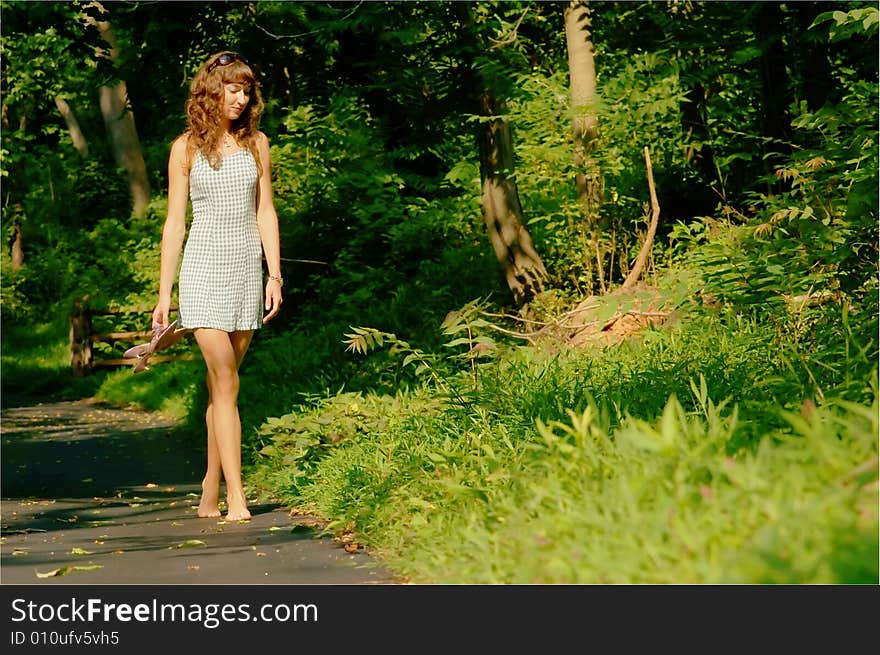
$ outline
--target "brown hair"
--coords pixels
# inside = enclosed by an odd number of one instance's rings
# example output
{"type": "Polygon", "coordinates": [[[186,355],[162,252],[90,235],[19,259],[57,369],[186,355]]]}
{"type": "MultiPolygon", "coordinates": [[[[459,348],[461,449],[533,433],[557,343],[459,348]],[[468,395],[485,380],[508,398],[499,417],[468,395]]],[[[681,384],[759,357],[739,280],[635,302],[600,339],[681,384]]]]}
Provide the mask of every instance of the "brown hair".
{"type": "Polygon", "coordinates": [[[209,57],[194,76],[190,86],[190,93],[185,105],[187,121],[187,158],[189,163],[196,151],[200,151],[214,169],[219,167],[221,157],[218,151],[220,115],[222,111],[226,84],[237,83],[250,87],[250,95],[247,106],[241,114],[230,126],[230,131],[236,140],[250,151],[261,173],[262,169],[256,143],[260,117],[264,107],[258,83],[251,68],[241,56],[231,51],[221,51],[209,57]],[[228,65],[219,65],[218,59],[224,54],[236,57],[228,65]]]}

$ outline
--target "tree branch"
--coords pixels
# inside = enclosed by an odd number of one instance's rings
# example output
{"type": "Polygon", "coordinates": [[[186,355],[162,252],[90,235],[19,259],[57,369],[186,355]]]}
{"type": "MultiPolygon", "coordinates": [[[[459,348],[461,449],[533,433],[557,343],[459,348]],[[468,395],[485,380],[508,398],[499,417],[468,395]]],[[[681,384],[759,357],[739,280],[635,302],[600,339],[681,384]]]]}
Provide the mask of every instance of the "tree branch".
{"type": "Polygon", "coordinates": [[[652,166],[648,147],[645,145],[644,154],[646,163],[648,184],[652,211],[648,232],[634,265],[620,289],[623,290],[633,287],[638,280],[644,268],[649,254],[651,250],[658,223],[660,209],[656,194],[653,176],[652,166]]]}

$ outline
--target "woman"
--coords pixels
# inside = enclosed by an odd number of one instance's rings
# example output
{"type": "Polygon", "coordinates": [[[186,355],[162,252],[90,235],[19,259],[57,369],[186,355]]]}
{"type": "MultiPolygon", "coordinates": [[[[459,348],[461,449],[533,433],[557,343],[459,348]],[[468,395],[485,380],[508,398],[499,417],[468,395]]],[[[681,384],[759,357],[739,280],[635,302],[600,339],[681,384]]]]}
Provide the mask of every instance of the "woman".
{"type": "Polygon", "coordinates": [[[231,51],[211,55],[193,78],[186,106],[188,129],[172,144],[168,167],[168,208],[162,236],[159,297],[153,313],[153,322],[167,327],[178,258],[184,241],[188,197],[194,214],[179,273],[179,328],[192,331],[207,365],[207,470],[203,480],[198,517],[220,517],[219,503],[221,473],[226,485],[227,521],[250,519],[241,478],[241,426],[237,404],[239,385],[238,371],[255,330],[276,316],[283,301],[278,221],[272,195],[268,138],[257,129],[263,104],[253,71],[241,56],[231,51]],[[263,290],[262,255],[267,262],[268,276],[263,290]]]}

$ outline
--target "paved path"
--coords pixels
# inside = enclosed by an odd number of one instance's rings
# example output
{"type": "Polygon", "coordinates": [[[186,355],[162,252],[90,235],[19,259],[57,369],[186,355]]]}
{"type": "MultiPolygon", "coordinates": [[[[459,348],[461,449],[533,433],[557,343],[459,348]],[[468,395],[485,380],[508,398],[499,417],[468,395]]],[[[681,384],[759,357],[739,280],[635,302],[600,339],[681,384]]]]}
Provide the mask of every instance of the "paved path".
{"type": "Polygon", "coordinates": [[[220,519],[199,519],[196,515],[204,455],[174,434],[173,422],[145,412],[111,408],[87,400],[5,407],[0,412],[0,496],[0,584],[391,584],[395,578],[361,549],[351,554],[330,537],[317,538],[314,521],[276,506],[251,506],[252,521],[228,523],[220,519]]]}

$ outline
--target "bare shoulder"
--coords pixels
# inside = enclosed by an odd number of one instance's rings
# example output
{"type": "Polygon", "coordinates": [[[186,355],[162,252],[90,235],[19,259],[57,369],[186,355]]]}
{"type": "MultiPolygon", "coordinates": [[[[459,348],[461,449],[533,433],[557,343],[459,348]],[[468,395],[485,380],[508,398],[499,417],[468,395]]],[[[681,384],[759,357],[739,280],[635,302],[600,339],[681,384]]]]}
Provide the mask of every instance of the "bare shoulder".
{"type": "Polygon", "coordinates": [[[260,159],[264,166],[264,170],[268,170],[268,165],[270,165],[271,157],[268,137],[261,131],[257,131],[255,136],[256,146],[260,159]]]}
{"type": "Polygon", "coordinates": [[[188,175],[190,167],[190,155],[191,157],[189,135],[185,133],[175,139],[171,146],[169,157],[169,170],[178,170],[185,175],[188,175]]]}
{"type": "Polygon", "coordinates": [[[268,154],[270,146],[268,137],[265,133],[261,131],[257,131],[256,136],[256,143],[259,150],[263,153],[268,154]]]}
{"type": "Polygon", "coordinates": [[[189,136],[185,133],[175,139],[171,146],[170,153],[171,158],[181,160],[185,159],[189,143],[189,136]]]}

